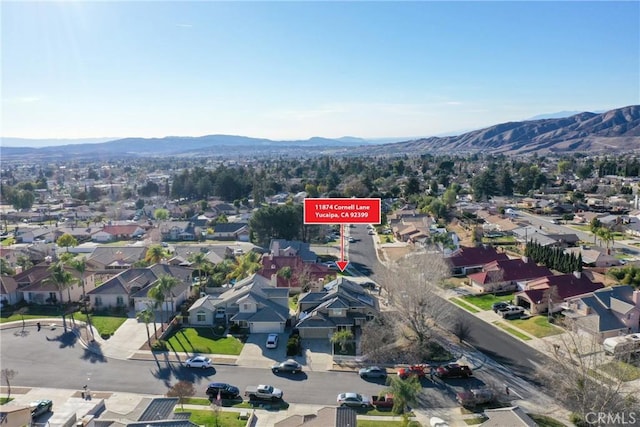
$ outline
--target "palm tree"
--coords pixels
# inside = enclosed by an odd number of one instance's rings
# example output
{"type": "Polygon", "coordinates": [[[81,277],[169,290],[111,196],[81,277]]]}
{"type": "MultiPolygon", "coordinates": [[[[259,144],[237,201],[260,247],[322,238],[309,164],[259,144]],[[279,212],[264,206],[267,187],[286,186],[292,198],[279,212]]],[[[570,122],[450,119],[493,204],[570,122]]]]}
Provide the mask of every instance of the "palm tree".
{"type": "MultiPolygon", "coordinates": [[[[171,298],[171,305],[172,315],[175,311],[174,302],[174,298],[173,289],[181,282],[176,278],[169,275],[162,275],[159,279],[156,285],[162,289],[162,293],[167,297],[167,296],[171,298]]],[[[169,321],[169,319],[166,320],[169,321]]]]}
{"type": "Polygon", "coordinates": [[[417,401],[418,396],[422,389],[420,382],[416,376],[410,376],[406,379],[402,379],[397,376],[389,376],[387,380],[387,392],[393,395],[393,399],[394,405],[392,411],[397,414],[402,414],[406,420],[408,416],[405,412],[407,405],[415,405],[417,401]]]}
{"type": "Polygon", "coordinates": [[[81,274],[81,278],[80,279],[82,287],[82,301],[86,316],[87,320],[87,324],[89,329],[91,333],[94,338],[90,315],[86,305],[85,279],[86,266],[86,262],[85,258],[80,258],[72,261],[71,264],[73,268],[81,274]]]}
{"type": "Polygon", "coordinates": [[[290,266],[286,266],[282,268],[277,272],[277,276],[281,277],[287,281],[287,284],[289,288],[291,286],[290,282],[292,275],[292,270],[290,266]]]}
{"type": "Polygon", "coordinates": [[[158,305],[154,303],[147,302],[145,310],[150,312],[151,314],[152,312],[152,318],[154,326],[154,336],[157,341],[158,338],[157,333],[157,329],[156,318],[155,309],[158,305]]]}
{"type": "Polygon", "coordinates": [[[189,256],[188,260],[194,264],[198,270],[199,280],[199,285],[202,286],[202,273],[206,265],[210,263],[205,254],[201,252],[197,252],[189,256]]]}
{"type": "Polygon", "coordinates": [[[150,339],[149,324],[153,319],[154,321],[155,316],[152,310],[149,310],[148,308],[138,312],[135,317],[140,321],[144,322],[146,327],[146,330],[148,338],[148,345],[151,346],[150,339]]]}
{"type": "Polygon", "coordinates": [[[260,260],[260,255],[256,252],[252,251],[236,258],[236,264],[234,269],[227,277],[227,279],[234,279],[239,280],[244,278],[258,271],[261,267],[260,260]]]}
{"type": "Polygon", "coordinates": [[[77,280],[74,275],[65,269],[64,263],[60,261],[51,265],[48,269],[51,275],[42,282],[47,283],[54,283],[60,293],[60,308],[62,312],[63,327],[65,331],[67,329],[64,311],[62,308],[62,294],[64,289],[67,289],[68,293],[68,302],[71,302],[70,289],[77,280]]]}
{"type": "MultiPolygon", "coordinates": [[[[148,297],[152,299],[156,308],[160,307],[160,320],[162,325],[164,324],[164,304],[166,296],[163,289],[157,285],[151,288],[148,293],[148,297]]],[[[164,330],[164,325],[161,330],[164,330]]]]}
{"type": "Polygon", "coordinates": [[[162,259],[166,257],[167,255],[163,247],[158,244],[149,246],[145,255],[145,260],[151,264],[155,264],[159,263],[162,259]]]}
{"type": "Polygon", "coordinates": [[[345,353],[347,352],[347,345],[353,341],[353,333],[348,329],[342,329],[333,333],[330,340],[333,344],[338,344],[340,347],[342,352],[345,353]]]}

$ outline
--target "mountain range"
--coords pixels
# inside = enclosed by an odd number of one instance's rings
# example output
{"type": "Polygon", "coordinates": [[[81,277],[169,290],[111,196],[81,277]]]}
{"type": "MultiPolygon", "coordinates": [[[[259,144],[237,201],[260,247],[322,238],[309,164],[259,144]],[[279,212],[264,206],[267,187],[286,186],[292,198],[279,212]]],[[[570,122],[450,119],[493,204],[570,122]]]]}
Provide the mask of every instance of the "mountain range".
{"type": "Polygon", "coordinates": [[[224,158],[279,155],[304,156],[325,154],[342,155],[385,155],[439,153],[471,153],[475,152],[515,154],[562,152],[640,152],[640,105],[633,105],[600,113],[584,112],[565,117],[509,122],[452,136],[420,138],[407,141],[394,142],[390,139],[369,140],[355,137],[346,137],[334,139],[315,137],[306,140],[282,141],[231,135],[210,135],[198,137],[128,138],[96,143],[85,143],[40,147],[15,147],[2,145],[0,153],[4,160],[29,158],[51,160],[77,158],[94,159],[155,156],[211,156],[224,158]]]}

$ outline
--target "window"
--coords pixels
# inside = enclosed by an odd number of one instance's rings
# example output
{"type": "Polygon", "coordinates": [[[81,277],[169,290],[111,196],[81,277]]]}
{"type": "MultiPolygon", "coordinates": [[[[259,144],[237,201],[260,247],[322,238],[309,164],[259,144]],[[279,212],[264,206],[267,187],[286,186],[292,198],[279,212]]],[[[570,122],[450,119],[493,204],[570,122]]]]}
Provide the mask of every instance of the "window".
{"type": "Polygon", "coordinates": [[[197,322],[206,322],[206,313],[203,311],[198,311],[196,315],[197,322]]]}
{"type": "Polygon", "coordinates": [[[123,306],[124,304],[124,300],[122,296],[117,296],[116,300],[116,304],[119,306],[123,306]]]}
{"type": "Polygon", "coordinates": [[[102,301],[101,297],[96,297],[95,300],[95,304],[96,306],[100,306],[102,305],[102,301]]]}
{"type": "Polygon", "coordinates": [[[49,300],[53,303],[57,302],[57,294],[54,292],[50,292],[49,295],[49,300]]]}
{"type": "Polygon", "coordinates": [[[252,306],[248,303],[244,303],[243,306],[243,310],[249,310],[251,307],[252,306]]]}
{"type": "Polygon", "coordinates": [[[220,314],[225,314],[226,310],[225,311],[225,307],[218,307],[217,309],[217,313],[220,314]]]}

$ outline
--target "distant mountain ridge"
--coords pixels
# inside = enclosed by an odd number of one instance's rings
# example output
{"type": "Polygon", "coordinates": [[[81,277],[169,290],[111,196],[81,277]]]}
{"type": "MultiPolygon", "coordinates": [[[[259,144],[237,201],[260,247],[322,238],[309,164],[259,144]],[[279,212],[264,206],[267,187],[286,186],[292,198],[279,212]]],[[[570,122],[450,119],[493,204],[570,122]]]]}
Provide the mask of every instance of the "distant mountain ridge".
{"type": "Polygon", "coordinates": [[[634,105],[599,113],[584,112],[568,117],[504,123],[454,136],[424,138],[379,146],[370,147],[365,151],[374,155],[434,153],[465,153],[480,152],[510,154],[577,152],[591,152],[640,151],[640,105],[634,105]]]}
{"type": "Polygon", "coordinates": [[[504,123],[452,136],[420,138],[399,142],[395,138],[366,139],[348,136],[336,139],[316,137],[305,140],[281,141],[232,135],[210,135],[198,137],[169,136],[162,138],[125,138],[104,142],[42,147],[0,147],[0,153],[3,160],[27,158],[57,160],[76,158],[94,159],[156,156],[182,156],[186,157],[203,156],[216,156],[224,158],[283,155],[304,157],[314,155],[386,155],[436,153],[470,153],[477,152],[513,154],[564,152],[621,152],[640,151],[640,105],[633,105],[601,113],[583,112],[567,117],[504,123]]]}

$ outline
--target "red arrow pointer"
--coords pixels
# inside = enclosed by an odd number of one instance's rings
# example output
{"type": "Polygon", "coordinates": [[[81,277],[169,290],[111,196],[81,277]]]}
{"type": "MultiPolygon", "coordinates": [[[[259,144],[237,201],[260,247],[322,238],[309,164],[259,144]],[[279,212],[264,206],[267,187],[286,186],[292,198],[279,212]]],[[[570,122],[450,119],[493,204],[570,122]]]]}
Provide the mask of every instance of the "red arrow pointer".
{"type": "Polygon", "coordinates": [[[342,273],[343,273],[349,263],[349,261],[345,261],[344,258],[344,224],[340,224],[341,232],[341,246],[340,244],[341,252],[340,261],[337,261],[336,264],[342,273]]]}

